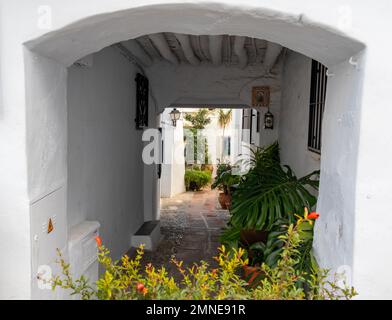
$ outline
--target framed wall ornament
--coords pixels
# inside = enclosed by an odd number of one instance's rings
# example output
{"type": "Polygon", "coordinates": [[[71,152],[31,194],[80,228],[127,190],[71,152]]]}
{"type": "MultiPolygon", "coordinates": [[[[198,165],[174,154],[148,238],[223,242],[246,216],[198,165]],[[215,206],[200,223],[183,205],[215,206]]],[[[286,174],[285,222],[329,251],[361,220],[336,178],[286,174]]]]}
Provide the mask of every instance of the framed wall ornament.
{"type": "Polygon", "coordinates": [[[148,106],[149,86],[149,82],[147,78],[138,72],[135,79],[136,83],[136,116],[135,120],[136,124],[136,130],[142,130],[148,127],[148,106]]]}
{"type": "Polygon", "coordinates": [[[269,107],[270,103],[270,87],[268,86],[256,86],[252,88],[252,106],[255,107],[269,107]]]}

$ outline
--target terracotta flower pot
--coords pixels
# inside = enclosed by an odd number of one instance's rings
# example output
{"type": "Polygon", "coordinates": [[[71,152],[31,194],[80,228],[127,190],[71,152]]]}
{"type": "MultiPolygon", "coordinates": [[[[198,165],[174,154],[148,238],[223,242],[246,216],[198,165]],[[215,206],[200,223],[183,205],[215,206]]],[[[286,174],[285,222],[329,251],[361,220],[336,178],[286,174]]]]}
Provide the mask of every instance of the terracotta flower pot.
{"type": "Polygon", "coordinates": [[[231,195],[223,193],[220,193],[218,199],[219,202],[222,208],[226,210],[230,208],[231,204],[231,195]]]}
{"type": "Polygon", "coordinates": [[[240,233],[240,239],[241,243],[247,247],[248,247],[255,243],[260,242],[266,243],[268,236],[268,232],[263,230],[262,230],[243,229],[240,233]]]}

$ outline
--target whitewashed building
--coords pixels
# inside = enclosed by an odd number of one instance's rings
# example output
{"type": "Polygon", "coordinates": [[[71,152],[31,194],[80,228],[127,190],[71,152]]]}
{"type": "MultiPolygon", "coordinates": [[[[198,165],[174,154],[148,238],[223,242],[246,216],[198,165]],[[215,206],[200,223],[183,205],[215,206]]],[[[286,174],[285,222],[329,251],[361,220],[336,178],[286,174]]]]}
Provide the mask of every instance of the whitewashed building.
{"type": "MultiPolygon", "coordinates": [[[[170,198],[185,191],[184,177],[186,160],[194,160],[193,147],[193,140],[187,145],[186,137],[192,133],[186,128],[192,126],[185,119],[187,113],[195,114],[200,109],[189,107],[187,108],[173,109],[167,108],[161,113],[160,122],[162,133],[162,160],[160,182],[160,194],[161,198],[170,198]],[[173,110],[176,110],[180,113],[178,121],[173,122],[170,115],[173,110]]],[[[207,116],[210,121],[200,133],[206,140],[206,151],[203,146],[199,144],[199,152],[205,155],[205,151],[208,153],[208,158],[204,160],[203,164],[211,164],[215,170],[217,164],[221,162],[235,164],[241,157],[243,143],[242,138],[242,109],[232,109],[232,116],[231,120],[224,129],[220,126],[218,121],[219,115],[216,109],[210,108],[207,116]]],[[[227,113],[229,109],[223,109],[227,113]]]]}
{"type": "Polygon", "coordinates": [[[161,176],[159,180],[160,184],[160,198],[169,198],[186,191],[185,190],[185,184],[184,180],[185,168],[185,160],[184,155],[185,145],[184,141],[183,120],[181,119],[174,124],[170,116],[171,109],[166,109],[161,113],[160,124],[162,131],[162,153],[161,176]]]}
{"type": "MultiPolygon", "coordinates": [[[[274,117],[274,129],[264,130],[261,123],[258,134],[261,145],[279,139],[283,162],[289,164],[299,176],[315,168],[321,168],[320,187],[317,209],[321,216],[316,225],[315,250],[320,265],[336,270],[343,267],[350,270],[353,283],[361,298],[392,298],[392,217],[392,162],[388,159],[392,144],[390,97],[392,81],[392,64],[389,60],[392,4],[390,0],[335,0],[321,1],[299,0],[202,0],[198,1],[146,0],[92,0],[76,1],[0,0],[0,298],[61,298],[61,293],[40,288],[37,279],[46,265],[55,270],[56,247],[72,256],[79,242],[81,252],[90,252],[91,243],[82,239],[98,230],[98,226],[85,221],[97,221],[104,241],[116,258],[128,250],[132,237],[144,222],[159,218],[159,182],[157,165],[142,163],[143,130],[136,130],[136,75],[144,75],[149,82],[148,120],[142,108],[139,128],[159,128],[161,111],[167,108],[212,104],[216,107],[234,106],[247,109],[252,103],[252,87],[269,86],[271,95],[270,110],[274,117]],[[318,67],[323,77],[315,76],[319,102],[310,95],[312,83],[312,60],[322,63],[328,70],[318,67]],[[310,101],[323,104],[324,111],[322,118],[319,108],[314,114],[310,112],[310,101]],[[321,98],[326,87],[325,103],[321,98]]],[[[265,107],[258,118],[263,122],[265,107]]]]}

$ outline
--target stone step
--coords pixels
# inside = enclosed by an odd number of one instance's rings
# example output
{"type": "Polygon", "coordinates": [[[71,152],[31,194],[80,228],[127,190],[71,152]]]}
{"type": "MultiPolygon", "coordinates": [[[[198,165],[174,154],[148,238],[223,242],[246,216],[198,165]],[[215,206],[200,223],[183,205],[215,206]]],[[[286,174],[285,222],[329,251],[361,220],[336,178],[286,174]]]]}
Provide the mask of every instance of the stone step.
{"type": "Polygon", "coordinates": [[[131,242],[131,247],[138,247],[142,244],[144,244],[144,250],[155,250],[159,243],[162,237],[160,229],[160,223],[159,219],[154,221],[147,221],[143,223],[143,224],[132,237],[131,242]]]}

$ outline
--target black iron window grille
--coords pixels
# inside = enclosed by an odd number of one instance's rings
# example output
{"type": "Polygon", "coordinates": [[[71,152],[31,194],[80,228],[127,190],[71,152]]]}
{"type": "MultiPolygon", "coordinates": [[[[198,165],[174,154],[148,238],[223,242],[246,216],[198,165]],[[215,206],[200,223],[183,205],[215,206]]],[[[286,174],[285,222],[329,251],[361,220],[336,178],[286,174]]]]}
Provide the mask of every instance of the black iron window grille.
{"type": "Polygon", "coordinates": [[[308,149],[313,152],[321,154],[322,122],[326,96],[327,84],[327,68],[318,61],[312,60],[311,83],[310,99],[309,118],[308,143],[308,149]]]}
{"type": "Polygon", "coordinates": [[[135,120],[136,124],[136,130],[142,130],[148,127],[148,108],[149,86],[149,82],[147,78],[138,72],[135,79],[136,83],[136,116],[135,120]]]}

